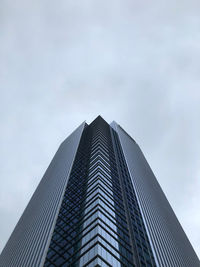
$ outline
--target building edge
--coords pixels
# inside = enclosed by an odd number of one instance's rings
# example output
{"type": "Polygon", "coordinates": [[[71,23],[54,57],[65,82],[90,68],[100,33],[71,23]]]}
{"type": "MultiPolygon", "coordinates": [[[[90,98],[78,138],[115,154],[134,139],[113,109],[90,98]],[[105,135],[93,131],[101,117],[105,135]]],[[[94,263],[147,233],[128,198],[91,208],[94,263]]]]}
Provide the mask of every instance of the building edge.
{"type": "Polygon", "coordinates": [[[33,195],[14,229],[3,250],[0,256],[0,267],[24,267],[43,266],[44,261],[54,227],[65,190],[70,174],[83,131],[87,123],[83,122],[73,133],[62,142],[33,195]],[[56,172],[58,172],[59,180],[60,181],[55,181],[56,172]],[[62,158],[69,160],[61,161],[62,158]],[[62,157],[64,153],[66,157],[62,157]]]}
{"type": "Polygon", "coordinates": [[[65,190],[67,186],[68,181],[76,156],[80,142],[82,135],[83,131],[86,126],[87,125],[85,121],[81,124],[81,125],[77,127],[72,134],[63,141],[60,146],[65,146],[65,142],[67,142],[67,139],[72,135],[78,130],[80,129],[80,137],[76,147],[75,152],[73,158],[73,162],[72,160],[71,165],[69,169],[68,176],[68,177],[65,184],[64,189],[61,196],[57,209],[55,216],[54,221],[52,225],[50,233],[47,241],[46,246],[44,250],[43,257],[42,255],[40,266],[38,267],[43,267],[49,247],[52,237],[56,223],[60,210],[60,209],[63,199],[65,192],[65,190]]]}
{"type": "Polygon", "coordinates": [[[167,267],[165,266],[173,267],[177,266],[186,267],[190,266],[199,267],[200,263],[198,257],[185,233],[159,184],[143,154],[140,148],[133,138],[119,125],[114,121],[109,125],[117,132],[130,175],[132,178],[132,183],[136,193],[137,198],[141,211],[145,225],[152,248],[156,262],[159,267],[167,267]],[[170,229],[168,229],[170,221],[167,221],[166,212],[171,221],[170,229]],[[137,164],[133,161],[137,158],[137,164]],[[146,202],[148,197],[150,202],[146,202]],[[161,213],[164,208],[165,212],[161,213]],[[149,181],[146,179],[149,178],[149,181]]]}

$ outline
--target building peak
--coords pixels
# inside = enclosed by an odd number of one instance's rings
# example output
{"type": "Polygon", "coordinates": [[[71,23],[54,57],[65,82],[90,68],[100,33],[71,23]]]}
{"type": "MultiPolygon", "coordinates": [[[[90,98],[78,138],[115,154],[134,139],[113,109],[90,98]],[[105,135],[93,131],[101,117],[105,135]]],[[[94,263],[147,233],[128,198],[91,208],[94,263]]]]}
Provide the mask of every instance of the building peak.
{"type": "Polygon", "coordinates": [[[98,115],[90,124],[90,125],[98,123],[104,123],[108,124],[101,115],[98,115]]]}

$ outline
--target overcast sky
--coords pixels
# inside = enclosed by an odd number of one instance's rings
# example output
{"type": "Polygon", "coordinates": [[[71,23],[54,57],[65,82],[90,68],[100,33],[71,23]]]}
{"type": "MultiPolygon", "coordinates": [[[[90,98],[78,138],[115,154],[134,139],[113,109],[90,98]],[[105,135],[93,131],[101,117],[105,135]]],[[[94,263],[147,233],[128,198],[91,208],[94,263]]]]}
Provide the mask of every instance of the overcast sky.
{"type": "Polygon", "coordinates": [[[169,0],[165,1],[147,0],[76,0],[55,1],[49,0],[20,1],[0,0],[0,112],[1,120],[0,143],[1,150],[0,157],[0,251],[3,248],[12,231],[57,149],[61,141],[65,138],[84,120],[90,123],[99,113],[109,122],[115,120],[138,142],[199,257],[200,257],[200,213],[199,209],[200,195],[200,86],[200,0],[169,0]]]}

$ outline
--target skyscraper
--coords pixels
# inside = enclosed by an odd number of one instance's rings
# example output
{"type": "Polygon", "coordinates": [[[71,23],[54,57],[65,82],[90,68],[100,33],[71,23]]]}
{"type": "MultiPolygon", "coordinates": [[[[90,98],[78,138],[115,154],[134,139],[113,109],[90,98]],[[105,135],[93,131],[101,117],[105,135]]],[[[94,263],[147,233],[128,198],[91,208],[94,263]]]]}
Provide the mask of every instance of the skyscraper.
{"type": "Polygon", "coordinates": [[[6,245],[0,257],[0,267],[15,267],[86,266],[90,267],[97,266],[127,266],[198,267],[200,263],[192,247],[157,181],[137,143],[115,122],[109,124],[99,116],[89,126],[84,122],[62,143],[52,161],[6,245]]]}

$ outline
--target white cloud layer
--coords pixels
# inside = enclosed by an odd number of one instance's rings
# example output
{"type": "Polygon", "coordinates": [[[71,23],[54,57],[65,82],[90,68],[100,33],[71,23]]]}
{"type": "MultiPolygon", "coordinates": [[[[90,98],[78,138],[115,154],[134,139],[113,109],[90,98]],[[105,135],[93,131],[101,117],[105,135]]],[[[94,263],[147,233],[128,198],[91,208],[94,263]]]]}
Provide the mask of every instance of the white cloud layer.
{"type": "Polygon", "coordinates": [[[0,167],[1,171],[0,182],[0,237],[0,249],[2,249],[28,202],[61,141],[83,121],[91,122],[99,113],[109,122],[116,120],[139,143],[191,242],[200,257],[200,216],[198,204],[200,200],[200,143],[199,139],[200,133],[199,119],[200,107],[200,2],[193,0],[171,1],[102,0],[32,1],[18,1],[2,0],[0,6],[0,23],[1,27],[0,42],[0,82],[1,86],[0,99],[1,128],[0,135],[0,167]]]}

